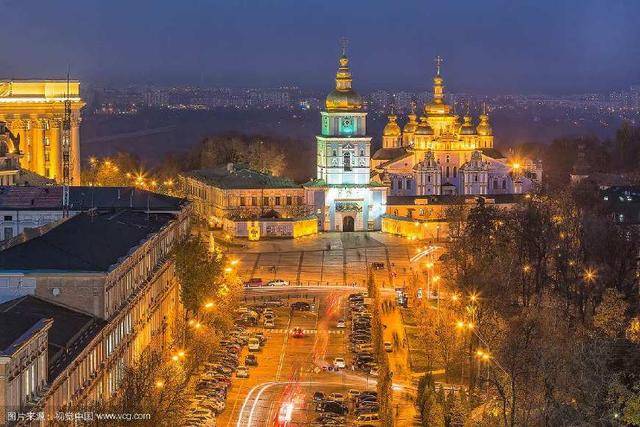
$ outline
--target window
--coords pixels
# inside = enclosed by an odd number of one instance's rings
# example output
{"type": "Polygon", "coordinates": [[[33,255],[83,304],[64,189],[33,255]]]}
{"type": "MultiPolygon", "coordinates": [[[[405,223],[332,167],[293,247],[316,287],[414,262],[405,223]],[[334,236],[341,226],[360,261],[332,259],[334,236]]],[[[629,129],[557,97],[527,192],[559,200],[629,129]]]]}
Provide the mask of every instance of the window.
{"type": "Polygon", "coordinates": [[[455,165],[453,168],[453,177],[455,178],[457,175],[457,168],[455,165]]]}
{"type": "Polygon", "coordinates": [[[478,180],[478,175],[476,174],[474,174],[474,181],[477,182],[478,180]]]}
{"type": "Polygon", "coordinates": [[[407,190],[411,190],[411,184],[412,186],[411,180],[406,180],[406,188],[407,190]]]}
{"type": "Polygon", "coordinates": [[[12,215],[5,215],[4,217],[4,221],[11,221],[13,220],[12,215]]]}
{"type": "Polygon", "coordinates": [[[351,157],[349,152],[345,152],[343,156],[343,167],[344,171],[351,171],[351,157]]]}
{"type": "Polygon", "coordinates": [[[506,188],[506,179],[503,179],[502,184],[502,189],[505,190],[506,188]]]}
{"type": "Polygon", "coordinates": [[[431,175],[427,175],[427,181],[430,182],[431,182],[431,175]]]}
{"type": "Polygon", "coordinates": [[[360,151],[360,156],[363,157],[364,157],[364,151],[362,148],[360,151]]]}
{"type": "Polygon", "coordinates": [[[392,179],[390,185],[390,189],[393,190],[395,189],[395,181],[396,180],[392,179]]]}
{"type": "Polygon", "coordinates": [[[303,203],[303,197],[301,196],[297,196],[296,199],[296,204],[298,205],[302,205],[303,203]]]}
{"type": "Polygon", "coordinates": [[[244,196],[241,196],[240,199],[240,206],[245,206],[246,201],[244,196]]]}
{"type": "Polygon", "coordinates": [[[263,204],[264,206],[268,206],[269,204],[269,197],[263,197],[263,204]]]}
{"type": "Polygon", "coordinates": [[[445,173],[446,178],[449,178],[450,174],[450,168],[448,165],[446,168],[446,175],[445,173]]]}
{"type": "Polygon", "coordinates": [[[495,177],[493,183],[493,188],[496,189],[498,189],[498,181],[495,177]]]}
{"type": "Polygon", "coordinates": [[[13,236],[13,228],[11,227],[5,227],[4,230],[4,239],[11,239],[13,236]]]}
{"type": "Polygon", "coordinates": [[[257,206],[257,197],[253,196],[251,199],[251,205],[253,206],[257,206]]]}
{"type": "Polygon", "coordinates": [[[333,157],[337,157],[337,150],[334,149],[333,152],[333,157]]]}
{"type": "Polygon", "coordinates": [[[292,205],[292,197],[290,196],[286,196],[286,205],[288,206],[292,205]]]}
{"type": "Polygon", "coordinates": [[[275,204],[276,206],[280,206],[280,202],[281,198],[280,196],[276,196],[275,199],[275,204]]]}
{"type": "Polygon", "coordinates": [[[424,209],[420,209],[419,211],[421,216],[424,216],[425,212],[424,209]]]}

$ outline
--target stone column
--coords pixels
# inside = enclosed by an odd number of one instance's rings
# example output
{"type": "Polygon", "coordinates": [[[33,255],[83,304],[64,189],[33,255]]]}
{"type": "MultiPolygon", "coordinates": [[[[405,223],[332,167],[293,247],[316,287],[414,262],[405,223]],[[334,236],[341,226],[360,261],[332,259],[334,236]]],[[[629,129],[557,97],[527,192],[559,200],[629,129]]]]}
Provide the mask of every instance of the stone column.
{"type": "Polygon", "coordinates": [[[44,175],[45,171],[44,160],[44,141],[43,137],[46,127],[45,120],[37,116],[33,116],[32,119],[33,124],[31,132],[32,136],[32,154],[33,154],[31,162],[30,170],[40,175],[44,175]]]}
{"type": "Polygon", "coordinates": [[[57,183],[61,183],[63,177],[62,173],[61,144],[62,144],[61,137],[61,122],[57,117],[49,120],[49,127],[48,134],[50,143],[49,148],[49,161],[51,178],[55,179],[57,183]]]}

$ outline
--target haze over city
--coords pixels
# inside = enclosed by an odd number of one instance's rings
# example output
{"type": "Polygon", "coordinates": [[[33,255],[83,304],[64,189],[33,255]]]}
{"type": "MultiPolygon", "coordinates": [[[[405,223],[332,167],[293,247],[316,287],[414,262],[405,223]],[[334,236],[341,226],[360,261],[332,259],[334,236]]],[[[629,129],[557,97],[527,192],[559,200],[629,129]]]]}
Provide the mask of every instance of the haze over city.
{"type": "Polygon", "coordinates": [[[10,17],[0,29],[5,54],[0,62],[3,76],[64,77],[69,63],[74,76],[92,84],[197,84],[211,86],[269,86],[294,85],[316,89],[324,87],[333,68],[339,37],[348,37],[359,88],[428,89],[434,56],[444,56],[446,75],[459,91],[471,91],[486,94],[521,93],[551,93],[560,94],[615,90],[640,81],[639,44],[640,5],[634,1],[541,1],[519,2],[503,1],[463,2],[422,1],[385,2],[381,1],[259,1],[131,1],[65,0],[55,2],[6,0],[2,7],[10,17]]]}

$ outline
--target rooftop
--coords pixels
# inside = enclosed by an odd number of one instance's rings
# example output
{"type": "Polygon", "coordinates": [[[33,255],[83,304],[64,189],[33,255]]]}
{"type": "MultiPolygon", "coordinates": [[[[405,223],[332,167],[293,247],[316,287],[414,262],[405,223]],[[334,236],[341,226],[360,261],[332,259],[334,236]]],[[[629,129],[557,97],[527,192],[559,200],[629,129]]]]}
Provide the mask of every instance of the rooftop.
{"type": "Polygon", "coordinates": [[[300,186],[290,179],[285,177],[278,177],[246,168],[238,165],[226,165],[213,168],[196,170],[186,173],[186,175],[213,186],[224,189],[252,189],[275,188],[299,188],[300,186]]]}
{"type": "Polygon", "coordinates": [[[0,336],[0,353],[7,351],[7,347],[12,345],[25,332],[44,319],[53,319],[53,324],[48,333],[49,373],[50,380],[56,377],[77,355],[101,329],[106,323],[94,317],[44,300],[33,296],[28,295],[17,299],[0,304],[0,320],[3,326],[3,332],[0,336]]]}
{"type": "MultiPolygon", "coordinates": [[[[102,209],[138,209],[156,211],[178,211],[186,203],[185,199],[169,196],[131,187],[110,187],[74,186],[70,189],[70,211],[81,211],[93,208],[102,209]]],[[[62,186],[0,186],[0,210],[62,210],[62,186]]]]}
{"type": "Polygon", "coordinates": [[[129,210],[102,212],[83,212],[63,222],[44,234],[0,252],[0,265],[4,271],[63,271],[106,272],[133,249],[172,220],[174,215],[167,213],[146,214],[129,210]]]}

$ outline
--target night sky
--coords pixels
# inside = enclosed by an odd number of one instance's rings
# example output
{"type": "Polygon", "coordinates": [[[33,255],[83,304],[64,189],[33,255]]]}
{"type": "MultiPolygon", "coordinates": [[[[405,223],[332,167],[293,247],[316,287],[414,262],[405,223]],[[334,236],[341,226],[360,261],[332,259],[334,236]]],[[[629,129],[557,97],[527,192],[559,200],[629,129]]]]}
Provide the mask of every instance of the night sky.
{"type": "Polygon", "coordinates": [[[420,89],[430,87],[435,55],[444,56],[443,72],[448,87],[457,92],[496,93],[573,93],[616,90],[640,83],[640,0],[440,1],[417,1],[213,0],[55,0],[0,0],[4,18],[0,30],[0,77],[63,77],[70,62],[73,76],[95,84],[123,84],[130,83],[259,86],[296,85],[313,88],[331,87],[342,35],[348,38],[356,88],[420,89]]]}

